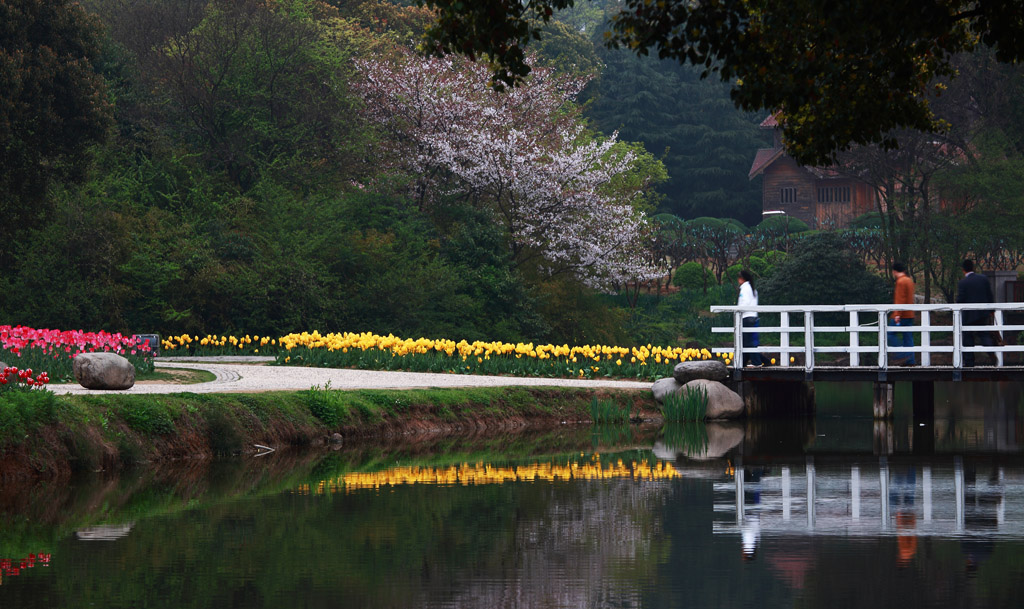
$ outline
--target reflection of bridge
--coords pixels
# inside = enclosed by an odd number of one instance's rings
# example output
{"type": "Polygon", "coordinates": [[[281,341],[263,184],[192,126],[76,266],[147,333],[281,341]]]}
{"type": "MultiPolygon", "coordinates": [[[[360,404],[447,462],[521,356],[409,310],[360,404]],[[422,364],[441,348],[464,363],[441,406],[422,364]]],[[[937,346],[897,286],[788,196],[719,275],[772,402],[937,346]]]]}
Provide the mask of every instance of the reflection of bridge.
{"type": "Polygon", "coordinates": [[[715,512],[728,517],[715,520],[714,533],[742,534],[746,545],[763,535],[904,536],[1024,537],[1024,477],[1018,468],[1008,473],[1005,467],[990,464],[980,465],[955,457],[952,464],[938,465],[891,462],[885,457],[852,465],[817,467],[814,457],[807,457],[805,464],[747,467],[737,458],[733,481],[715,483],[715,512]]]}

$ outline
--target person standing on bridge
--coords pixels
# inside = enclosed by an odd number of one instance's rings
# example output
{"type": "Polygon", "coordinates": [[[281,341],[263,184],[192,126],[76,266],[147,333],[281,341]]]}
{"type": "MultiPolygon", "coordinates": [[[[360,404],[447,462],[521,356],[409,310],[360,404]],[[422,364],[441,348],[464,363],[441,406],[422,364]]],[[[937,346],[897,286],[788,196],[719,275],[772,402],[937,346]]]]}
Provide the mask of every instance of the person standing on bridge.
{"type": "MultiPolygon", "coordinates": [[[[962,264],[964,276],[958,283],[957,303],[991,303],[994,299],[992,289],[987,277],[982,274],[974,272],[974,262],[970,259],[965,259],[962,264]]],[[[971,331],[964,328],[962,336],[962,343],[964,347],[983,346],[994,346],[994,341],[990,331],[971,331]]],[[[991,324],[992,318],[992,310],[964,310],[961,317],[963,326],[978,326],[991,324]]],[[[963,352],[963,366],[972,368],[975,364],[975,352],[963,352]]]]}
{"type": "MultiPolygon", "coordinates": [[[[744,268],[738,275],[739,295],[737,305],[741,307],[758,307],[758,295],[753,286],[753,274],[744,268]]],[[[760,326],[757,311],[743,311],[742,316],[742,328],[755,328],[760,326]]],[[[742,336],[742,345],[744,349],[759,347],[759,336],[757,332],[744,332],[742,336]]],[[[761,353],[752,353],[748,355],[744,352],[744,366],[754,366],[759,367],[763,365],[761,353]]]]}
{"type": "MultiPolygon", "coordinates": [[[[895,279],[894,298],[893,303],[897,305],[904,304],[914,304],[915,285],[908,273],[906,265],[901,262],[894,262],[891,268],[895,279]]],[[[888,346],[893,347],[914,347],[913,332],[903,331],[888,331],[888,346]]],[[[891,315],[889,322],[889,326],[912,326],[914,322],[915,312],[911,310],[894,310],[891,315]]],[[[893,351],[893,355],[897,357],[891,362],[895,365],[916,365],[916,360],[913,352],[899,352],[893,351]]]]}

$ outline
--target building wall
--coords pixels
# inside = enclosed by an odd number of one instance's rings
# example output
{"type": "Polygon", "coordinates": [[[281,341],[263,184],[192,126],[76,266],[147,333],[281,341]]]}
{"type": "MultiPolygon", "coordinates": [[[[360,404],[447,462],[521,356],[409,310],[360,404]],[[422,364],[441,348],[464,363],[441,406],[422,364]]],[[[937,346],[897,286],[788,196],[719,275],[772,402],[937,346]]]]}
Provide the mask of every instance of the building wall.
{"type": "Polygon", "coordinates": [[[816,206],[817,194],[814,177],[788,156],[782,156],[765,169],[763,176],[763,211],[781,210],[791,217],[798,218],[813,227],[816,220],[816,206]],[[783,201],[783,189],[795,189],[793,201],[783,201]]]}
{"type": "Polygon", "coordinates": [[[827,226],[842,228],[848,226],[851,221],[862,214],[876,210],[874,189],[866,183],[850,178],[819,179],[786,156],[782,156],[763,171],[763,211],[784,211],[787,215],[805,221],[812,229],[827,226]],[[833,189],[848,188],[849,200],[821,201],[821,189],[833,189]],[[791,189],[788,197],[782,193],[784,189],[791,189]]]}

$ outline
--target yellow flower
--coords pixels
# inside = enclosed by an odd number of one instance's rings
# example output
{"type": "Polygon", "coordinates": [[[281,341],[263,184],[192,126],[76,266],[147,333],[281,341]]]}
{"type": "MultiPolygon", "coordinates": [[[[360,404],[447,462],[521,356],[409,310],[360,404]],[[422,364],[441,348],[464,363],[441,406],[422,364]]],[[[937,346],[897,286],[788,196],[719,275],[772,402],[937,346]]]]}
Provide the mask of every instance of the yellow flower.
{"type": "Polygon", "coordinates": [[[619,366],[621,366],[622,362],[621,358],[616,360],[616,365],[619,366]]]}

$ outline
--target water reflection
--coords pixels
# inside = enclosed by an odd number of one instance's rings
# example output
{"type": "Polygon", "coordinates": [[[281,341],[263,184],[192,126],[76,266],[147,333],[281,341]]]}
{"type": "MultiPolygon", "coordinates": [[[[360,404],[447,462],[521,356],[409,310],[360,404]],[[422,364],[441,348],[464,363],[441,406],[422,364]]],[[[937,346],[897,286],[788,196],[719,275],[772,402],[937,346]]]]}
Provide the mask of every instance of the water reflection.
{"type": "MultiPolygon", "coordinates": [[[[871,419],[819,419],[610,431],[582,428],[543,435],[432,439],[430,443],[367,444],[324,453],[276,454],[203,466],[189,463],[180,473],[144,472],[118,479],[99,476],[58,487],[0,489],[0,557],[46,556],[47,569],[25,569],[0,581],[0,607],[425,607],[430,608],[779,607],[987,607],[1014,606],[1024,587],[1024,455],[996,437],[969,433],[947,442],[940,422],[925,427],[933,440],[927,451],[913,421],[897,420],[877,427],[871,419]]],[[[984,421],[957,419],[957,429],[984,428],[984,421]]]]}
{"type": "Polygon", "coordinates": [[[879,459],[873,462],[865,461],[820,463],[812,456],[803,463],[752,465],[737,457],[732,479],[715,482],[715,512],[724,516],[715,523],[715,533],[740,534],[749,520],[755,520],[761,535],[922,536],[959,536],[1024,538],[1024,476],[1018,467],[1011,468],[995,462],[968,460],[956,456],[949,462],[879,459]]]}

